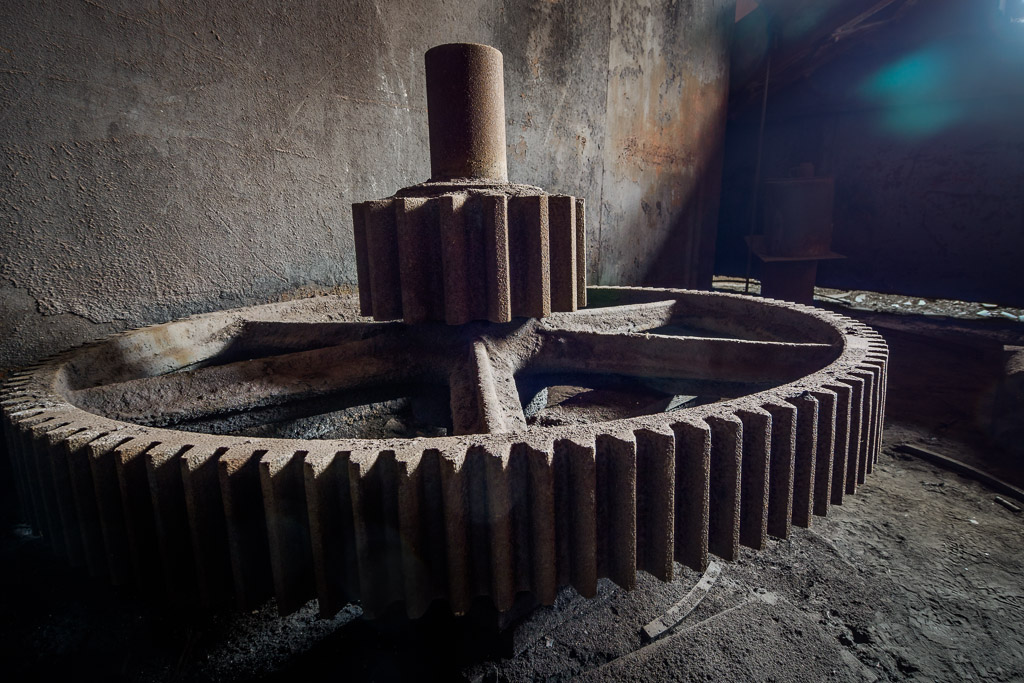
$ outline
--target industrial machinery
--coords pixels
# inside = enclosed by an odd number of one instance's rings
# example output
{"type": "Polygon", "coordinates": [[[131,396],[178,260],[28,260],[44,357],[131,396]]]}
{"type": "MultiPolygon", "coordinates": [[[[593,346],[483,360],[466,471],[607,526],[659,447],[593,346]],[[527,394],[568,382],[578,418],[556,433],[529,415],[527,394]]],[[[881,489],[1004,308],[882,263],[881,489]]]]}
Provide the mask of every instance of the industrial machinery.
{"type": "Polygon", "coordinates": [[[316,597],[324,617],[357,600],[370,617],[401,605],[412,618],[440,599],[462,614],[480,597],[504,612],[523,594],[548,605],[564,585],[592,597],[602,576],[631,589],[639,569],[668,581],[677,562],[701,571],[712,554],[732,561],[742,546],[758,549],[854,494],[878,456],[885,403],[887,347],[878,334],[851,319],[802,305],[709,292],[623,287],[586,287],[583,200],[506,182],[500,53],[483,45],[437,47],[426,55],[433,178],[386,199],[354,205],[360,296],[326,296],[200,315],[124,333],[65,353],[13,374],[2,389],[3,430],[22,510],[56,554],[94,574],[190,605],[257,604],[274,595],[283,614],[316,597]]]}

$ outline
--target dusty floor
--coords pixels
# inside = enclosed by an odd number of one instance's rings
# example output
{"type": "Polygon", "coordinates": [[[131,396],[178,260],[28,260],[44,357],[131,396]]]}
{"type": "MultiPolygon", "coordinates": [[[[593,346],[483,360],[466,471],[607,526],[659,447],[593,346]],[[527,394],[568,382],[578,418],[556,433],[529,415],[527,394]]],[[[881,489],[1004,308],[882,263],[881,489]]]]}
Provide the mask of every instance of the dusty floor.
{"type": "Polygon", "coordinates": [[[0,652],[7,680],[151,681],[432,680],[507,681],[546,680],[819,680],[1024,681],[1024,517],[996,504],[994,493],[977,483],[896,453],[892,446],[910,440],[1020,482],[1020,460],[992,448],[983,430],[993,374],[998,370],[991,339],[956,333],[953,339],[880,326],[890,343],[892,366],[886,445],[877,470],[856,495],[786,541],[771,541],[766,552],[745,551],[738,563],[726,564],[699,606],[672,632],[651,643],[641,638],[641,629],[692,590],[701,576],[679,566],[677,580],[666,585],[642,574],[638,590],[628,593],[604,581],[597,599],[586,601],[566,589],[555,607],[534,611],[516,627],[498,633],[486,611],[461,621],[438,614],[415,623],[362,621],[355,606],[328,621],[316,619],[314,602],[293,616],[277,619],[272,602],[256,612],[184,620],[146,606],[53,561],[23,527],[13,527],[0,543],[0,652]]]}

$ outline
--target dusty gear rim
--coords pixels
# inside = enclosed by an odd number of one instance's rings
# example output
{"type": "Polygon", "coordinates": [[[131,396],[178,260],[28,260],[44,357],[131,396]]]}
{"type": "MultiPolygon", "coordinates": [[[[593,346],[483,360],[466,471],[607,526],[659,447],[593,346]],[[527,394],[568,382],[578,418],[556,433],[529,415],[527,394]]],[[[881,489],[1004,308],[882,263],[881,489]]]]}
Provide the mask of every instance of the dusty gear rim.
{"type": "MultiPolygon", "coordinates": [[[[488,597],[500,611],[510,609],[518,593],[529,592],[542,604],[551,604],[560,586],[570,585],[586,597],[594,595],[599,576],[631,589],[637,568],[670,580],[674,561],[701,571],[712,554],[736,560],[740,545],[761,549],[769,536],[788,537],[791,525],[805,526],[858,488],[878,457],[885,402],[887,347],[878,333],[852,319],[805,306],[728,294],[663,289],[598,287],[590,289],[591,300],[616,299],[619,305],[559,315],[535,325],[584,325],[594,311],[622,310],[635,334],[697,312],[724,328],[759,328],[770,336],[803,335],[802,345],[831,345],[836,356],[817,370],[764,391],[691,409],[579,426],[407,440],[295,440],[208,435],[137,425],[87,412],[69,402],[70,370],[115,351],[128,367],[147,358],[165,371],[196,362],[179,353],[205,340],[230,338],[239,321],[309,313],[311,307],[352,311],[355,297],[326,297],[206,314],[127,332],[59,355],[11,375],[0,394],[6,443],[25,515],[59,555],[110,581],[165,593],[178,603],[255,605],[274,594],[281,612],[290,613],[315,596],[324,617],[357,600],[370,616],[400,602],[414,618],[440,598],[461,614],[478,595],[488,597]]],[[[351,313],[341,313],[339,321],[366,321],[351,313]]]]}

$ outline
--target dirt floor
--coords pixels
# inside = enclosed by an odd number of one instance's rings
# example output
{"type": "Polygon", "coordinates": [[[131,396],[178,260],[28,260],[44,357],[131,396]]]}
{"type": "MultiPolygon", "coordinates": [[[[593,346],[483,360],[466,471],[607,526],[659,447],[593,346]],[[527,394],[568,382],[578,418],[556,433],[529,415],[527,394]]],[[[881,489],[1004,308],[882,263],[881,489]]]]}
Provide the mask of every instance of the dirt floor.
{"type": "Polygon", "coordinates": [[[878,326],[891,345],[890,399],[884,450],[874,474],[856,495],[787,540],[772,540],[763,552],[744,551],[737,563],[723,563],[700,604],[676,627],[651,643],[641,629],[695,589],[702,575],[679,566],[676,581],[664,584],[642,573],[637,590],[628,593],[603,580],[597,598],[586,601],[567,588],[554,607],[533,610],[512,627],[500,631],[486,609],[460,620],[437,613],[417,622],[364,622],[356,605],[330,620],[317,620],[315,601],[288,618],[276,618],[273,602],[254,612],[183,619],[88,579],[50,558],[24,527],[13,527],[0,543],[0,650],[5,680],[149,681],[436,680],[496,681],[581,680],[1023,681],[1024,673],[1024,516],[996,503],[996,494],[978,483],[899,453],[893,446],[913,441],[1021,484],[1021,460],[995,447],[985,434],[1001,339],[955,327],[921,329],[884,319],[878,326]]]}

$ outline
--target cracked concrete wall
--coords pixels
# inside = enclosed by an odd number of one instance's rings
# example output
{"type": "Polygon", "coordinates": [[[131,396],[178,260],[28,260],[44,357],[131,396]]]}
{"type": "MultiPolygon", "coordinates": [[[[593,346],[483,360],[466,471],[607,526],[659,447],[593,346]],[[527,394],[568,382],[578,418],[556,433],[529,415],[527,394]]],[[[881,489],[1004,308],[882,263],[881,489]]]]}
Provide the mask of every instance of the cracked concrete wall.
{"type": "Polygon", "coordinates": [[[693,243],[708,248],[707,227],[713,231],[733,0],[520,0],[349,2],[201,2],[193,0],[6,0],[0,8],[0,312],[0,372],[98,336],[189,314],[282,298],[302,288],[329,290],[356,282],[349,203],[384,196],[427,177],[429,168],[422,54],[432,45],[460,40],[493,44],[505,53],[510,177],[588,199],[592,281],[625,284],[657,279],[681,284],[693,280],[693,243]],[[680,244],[690,245],[690,256],[673,256],[680,244]]]}

